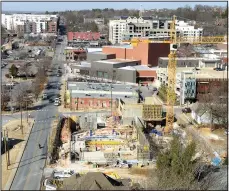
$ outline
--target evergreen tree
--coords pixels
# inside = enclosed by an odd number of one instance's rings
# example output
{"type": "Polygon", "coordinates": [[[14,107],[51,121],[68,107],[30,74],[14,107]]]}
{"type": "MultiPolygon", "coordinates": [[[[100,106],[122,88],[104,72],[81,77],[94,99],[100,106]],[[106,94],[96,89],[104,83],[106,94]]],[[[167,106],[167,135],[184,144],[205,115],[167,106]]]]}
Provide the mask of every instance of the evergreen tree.
{"type": "Polygon", "coordinates": [[[158,183],[159,188],[164,189],[184,189],[188,190],[192,188],[195,186],[194,177],[194,171],[196,163],[197,162],[192,160],[192,159],[195,154],[195,152],[196,146],[194,142],[192,142],[185,147],[181,142],[179,138],[175,137],[174,138],[171,143],[170,147],[166,152],[159,154],[156,165],[157,165],[157,172],[159,180],[158,183]]]}
{"type": "Polygon", "coordinates": [[[14,77],[16,77],[18,73],[18,68],[13,64],[9,69],[9,73],[14,77]]]}

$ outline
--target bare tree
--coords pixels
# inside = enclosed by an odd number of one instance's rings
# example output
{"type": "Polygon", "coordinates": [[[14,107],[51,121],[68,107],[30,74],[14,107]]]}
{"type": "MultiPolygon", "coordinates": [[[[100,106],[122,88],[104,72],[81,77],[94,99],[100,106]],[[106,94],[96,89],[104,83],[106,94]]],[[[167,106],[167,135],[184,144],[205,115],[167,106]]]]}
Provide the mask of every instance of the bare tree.
{"type": "Polygon", "coordinates": [[[2,86],[1,91],[2,89],[1,94],[1,109],[3,110],[7,107],[9,100],[10,102],[10,97],[9,92],[6,87],[7,86],[2,86]]]}
{"type": "Polygon", "coordinates": [[[32,91],[36,100],[37,100],[41,91],[42,87],[40,80],[36,79],[35,80],[33,84],[32,91]]]}
{"type": "Polygon", "coordinates": [[[31,87],[27,87],[29,86],[25,84],[19,84],[13,91],[12,96],[12,98],[13,102],[17,105],[15,106],[20,106],[21,108],[25,108],[27,106],[32,104],[33,103],[32,98],[28,98],[28,93],[27,93],[30,88],[31,87]]]}
{"type": "Polygon", "coordinates": [[[20,75],[24,74],[26,76],[26,80],[30,74],[31,76],[32,71],[31,73],[31,66],[30,68],[29,63],[26,63],[20,67],[19,70],[19,74],[22,74],[20,75]]]}
{"type": "Polygon", "coordinates": [[[228,116],[227,107],[227,81],[223,81],[219,87],[217,88],[213,86],[210,87],[209,92],[206,92],[202,97],[200,100],[201,104],[199,107],[204,107],[208,112],[209,110],[210,115],[211,125],[213,129],[213,123],[216,123],[223,128],[227,129],[228,116]]]}
{"type": "Polygon", "coordinates": [[[46,72],[51,66],[52,58],[50,57],[45,57],[39,61],[40,66],[42,66],[46,72]]]}
{"type": "Polygon", "coordinates": [[[32,84],[33,84],[32,87],[32,91],[36,100],[37,100],[40,93],[44,88],[44,84],[45,84],[47,80],[46,71],[45,73],[45,68],[44,66],[40,66],[38,69],[38,71],[34,80],[32,84]]]}
{"type": "Polygon", "coordinates": [[[18,57],[20,57],[18,58],[22,60],[27,58],[29,54],[26,52],[21,52],[18,57]]]}

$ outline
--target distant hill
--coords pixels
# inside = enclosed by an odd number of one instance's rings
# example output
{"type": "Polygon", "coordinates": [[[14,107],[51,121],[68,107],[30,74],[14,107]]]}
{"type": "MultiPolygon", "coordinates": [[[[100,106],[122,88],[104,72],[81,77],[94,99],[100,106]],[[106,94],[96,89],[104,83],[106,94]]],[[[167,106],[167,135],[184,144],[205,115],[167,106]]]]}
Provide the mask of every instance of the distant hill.
{"type": "Polygon", "coordinates": [[[27,14],[25,13],[34,14],[45,14],[45,12],[38,11],[40,12],[36,11],[4,11],[3,9],[2,14],[18,14],[16,13],[21,14],[27,14]]]}

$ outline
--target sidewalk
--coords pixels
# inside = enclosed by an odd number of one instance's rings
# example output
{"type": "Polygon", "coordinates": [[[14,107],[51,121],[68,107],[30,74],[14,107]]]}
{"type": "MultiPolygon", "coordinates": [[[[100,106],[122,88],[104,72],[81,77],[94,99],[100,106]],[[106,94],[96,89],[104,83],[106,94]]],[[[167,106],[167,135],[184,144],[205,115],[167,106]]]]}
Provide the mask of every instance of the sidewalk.
{"type": "MultiPolygon", "coordinates": [[[[3,176],[2,183],[2,190],[4,187],[4,190],[9,190],[16,173],[25,149],[29,136],[34,124],[34,120],[33,119],[29,119],[29,124],[31,125],[27,125],[24,127],[26,130],[23,137],[23,135],[20,136],[19,133],[15,134],[14,133],[14,132],[9,133],[9,137],[12,138],[26,140],[25,142],[21,142],[14,146],[10,151],[10,159],[11,164],[8,168],[8,171],[6,168],[5,152],[4,154],[4,158],[2,155],[2,178],[3,176]]],[[[7,127],[13,127],[13,124],[17,125],[18,121],[17,123],[18,120],[16,120],[9,123],[12,125],[6,124],[3,128],[3,129],[7,127]]],[[[27,124],[26,120],[23,120],[23,124],[27,124]]]]}

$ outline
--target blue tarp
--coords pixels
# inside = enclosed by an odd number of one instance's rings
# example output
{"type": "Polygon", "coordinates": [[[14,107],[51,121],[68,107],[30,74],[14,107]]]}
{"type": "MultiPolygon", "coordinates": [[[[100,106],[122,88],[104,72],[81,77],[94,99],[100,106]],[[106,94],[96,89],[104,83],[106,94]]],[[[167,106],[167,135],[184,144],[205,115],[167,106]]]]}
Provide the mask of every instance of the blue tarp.
{"type": "Polygon", "coordinates": [[[152,129],[150,133],[157,134],[155,135],[162,136],[162,133],[161,132],[156,130],[157,129],[153,129],[153,131],[152,129]]]}
{"type": "Polygon", "coordinates": [[[221,158],[217,157],[216,157],[212,159],[212,165],[215,166],[219,166],[220,162],[221,162],[221,158]]]}

